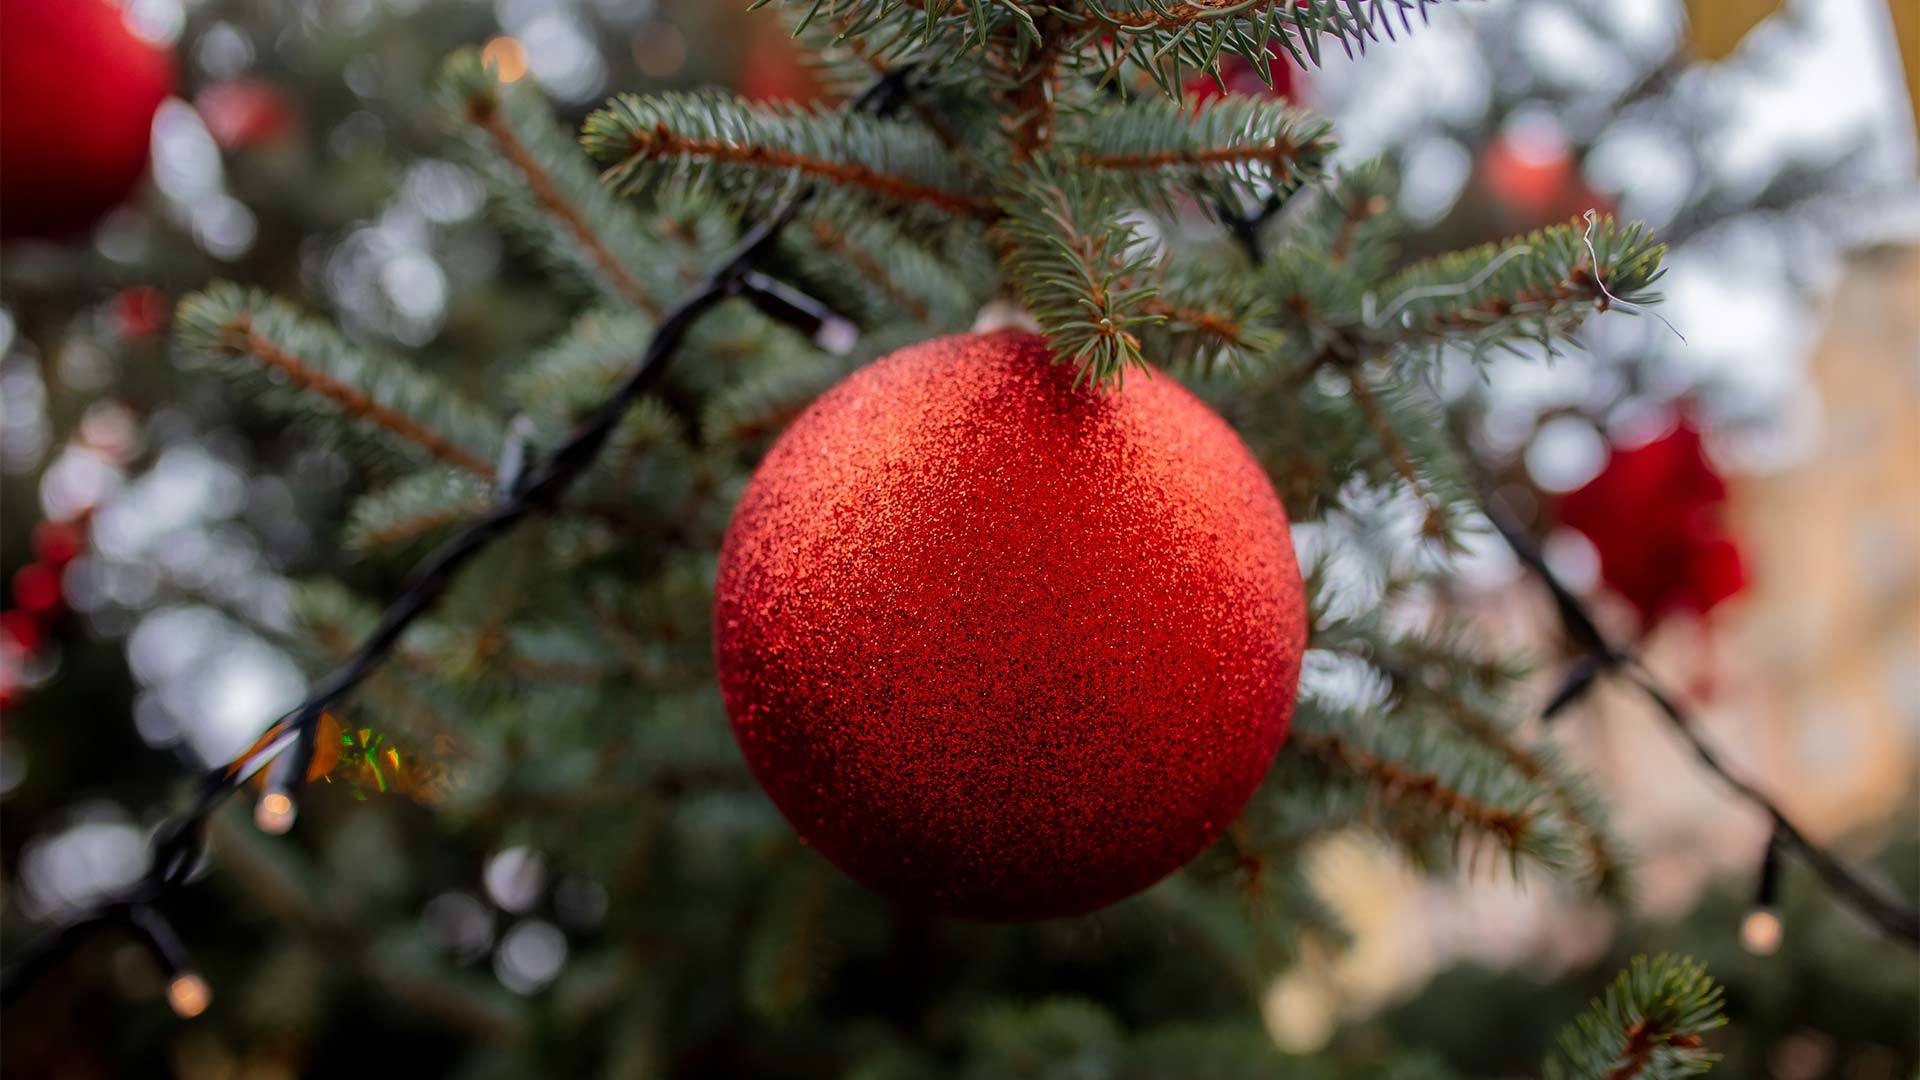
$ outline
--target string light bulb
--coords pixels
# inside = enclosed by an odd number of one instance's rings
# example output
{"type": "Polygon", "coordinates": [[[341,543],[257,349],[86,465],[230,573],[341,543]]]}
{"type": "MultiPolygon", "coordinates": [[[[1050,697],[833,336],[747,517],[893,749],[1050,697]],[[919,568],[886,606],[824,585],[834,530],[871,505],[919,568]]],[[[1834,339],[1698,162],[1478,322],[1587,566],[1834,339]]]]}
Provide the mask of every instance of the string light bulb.
{"type": "Polygon", "coordinates": [[[256,804],[254,818],[256,825],[261,831],[271,835],[283,835],[292,829],[297,810],[295,802],[287,792],[270,789],[256,804]]]}
{"type": "Polygon", "coordinates": [[[518,39],[503,35],[492,39],[483,48],[481,56],[484,64],[491,68],[499,81],[506,84],[515,83],[526,75],[529,65],[525,47],[518,39]]]}
{"type": "Polygon", "coordinates": [[[1740,932],[1741,945],[1750,953],[1757,956],[1771,956],[1780,948],[1784,935],[1784,924],[1778,912],[1779,883],[1784,836],[1777,826],[1770,835],[1761,859],[1754,902],[1742,922],[1740,932]]]}
{"type": "Polygon", "coordinates": [[[1748,912],[1742,922],[1740,932],[1741,945],[1749,952],[1757,956],[1770,956],[1777,952],[1782,943],[1784,935],[1784,924],[1778,913],[1766,907],[1755,907],[1748,912]]]}
{"type": "Polygon", "coordinates": [[[182,1019],[191,1019],[200,1015],[207,1009],[211,1001],[210,985],[197,973],[189,971],[176,975],[168,984],[167,999],[172,1010],[182,1019]]]}

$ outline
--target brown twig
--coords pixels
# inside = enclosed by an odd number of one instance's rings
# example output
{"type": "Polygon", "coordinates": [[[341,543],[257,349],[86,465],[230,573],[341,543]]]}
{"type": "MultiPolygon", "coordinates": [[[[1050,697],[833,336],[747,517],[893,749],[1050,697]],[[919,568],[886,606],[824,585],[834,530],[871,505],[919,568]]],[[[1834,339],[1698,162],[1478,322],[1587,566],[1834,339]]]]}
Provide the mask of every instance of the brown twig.
{"type": "Polygon", "coordinates": [[[1103,22],[1120,31],[1182,30],[1198,24],[1229,17],[1257,15],[1276,7],[1291,7],[1291,0],[1186,0],[1188,2],[1158,5],[1136,12],[1110,12],[1102,17],[1103,22]]]}
{"type": "Polygon", "coordinates": [[[1635,1080],[1640,1077],[1651,1062],[1654,1051],[1662,1045],[1684,1048],[1698,1048],[1704,1044],[1699,1036],[1673,1034],[1644,1018],[1626,1031],[1627,1041],[1621,1052],[1622,1064],[1607,1074],[1606,1080],[1635,1080]]]}
{"type": "MultiPolygon", "coordinates": [[[[1206,167],[1258,163],[1272,164],[1283,168],[1298,156],[1303,148],[1290,142],[1282,141],[1267,145],[1261,145],[1174,149],[1125,153],[1083,153],[1079,159],[1082,164],[1091,167],[1119,170],[1146,170],[1171,167],[1206,167]]],[[[1286,183],[1287,175],[1282,173],[1275,176],[1276,183],[1286,183]]]]}
{"type": "Polygon", "coordinates": [[[854,162],[834,161],[782,148],[722,141],[682,138],[663,123],[630,136],[624,160],[609,171],[616,172],[640,160],[669,155],[761,168],[773,172],[806,175],[846,186],[859,187],[898,202],[915,203],[983,219],[997,218],[999,211],[990,200],[927,185],[854,162]]]}
{"type": "Polygon", "coordinates": [[[1533,826],[1533,815],[1523,811],[1512,811],[1485,804],[1442,783],[1437,774],[1416,771],[1359,748],[1337,734],[1295,733],[1289,738],[1288,747],[1320,761],[1363,776],[1389,800],[1408,795],[1432,806],[1447,816],[1498,838],[1510,850],[1517,850],[1533,826]]]}
{"type": "Polygon", "coordinates": [[[500,151],[523,175],[534,201],[560,223],[623,297],[647,314],[658,317],[662,310],[660,303],[650,292],[614,255],[601,240],[580,209],[562,195],[553,179],[515,133],[493,100],[482,98],[469,103],[468,117],[492,138],[500,151]]]}
{"type": "Polygon", "coordinates": [[[1070,36],[1068,30],[1070,25],[1065,16],[1051,13],[1036,22],[1042,41],[1016,75],[1016,88],[1012,98],[1015,121],[1012,138],[1015,161],[1025,160],[1050,142],[1053,134],[1055,77],[1057,67],[1070,36]]]}
{"type": "Polygon", "coordinates": [[[1389,205],[1384,196],[1376,195],[1366,199],[1348,203],[1343,209],[1343,216],[1330,251],[1330,258],[1336,266],[1344,264],[1348,258],[1359,226],[1389,209],[1389,205]]]}
{"type": "Polygon", "coordinates": [[[457,523],[485,510],[489,504],[485,496],[476,496],[469,504],[441,508],[401,519],[364,534],[361,539],[365,547],[382,547],[405,542],[457,523]]]}
{"type": "Polygon", "coordinates": [[[1558,777],[1554,776],[1543,760],[1513,740],[1509,734],[1457,701],[1448,702],[1447,713],[1453,722],[1464,734],[1499,754],[1518,774],[1543,788],[1559,813],[1580,835],[1597,881],[1603,885],[1618,881],[1622,867],[1604,832],[1591,821],[1573,793],[1558,777]]]}
{"type": "Polygon", "coordinates": [[[1239,322],[1221,312],[1181,306],[1156,295],[1143,305],[1146,314],[1163,316],[1171,321],[1185,324],[1220,341],[1224,344],[1237,346],[1243,343],[1244,329],[1239,322]]]}
{"type": "Polygon", "coordinates": [[[882,293],[895,305],[906,311],[915,321],[924,323],[930,321],[931,313],[923,301],[895,284],[882,265],[867,252],[855,247],[842,231],[824,218],[816,218],[812,223],[811,232],[814,239],[823,249],[843,259],[874,288],[882,293]]]}
{"type": "Polygon", "coordinates": [[[411,417],[380,404],[358,388],[323,373],[253,329],[251,317],[244,314],[222,328],[223,339],[235,354],[250,355],[287,377],[295,386],[329,399],[349,416],[372,424],[420,448],[435,459],[491,481],[495,471],[491,464],[411,417]]]}
{"type": "Polygon", "coordinates": [[[1415,496],[1427,509],[1422,531],[1430,536],[1439,535],[1445,522],[1445,509],[1433,494],[1417,471],[1410,453],[1389,420],[1360,365],[1347,365],[1346,372],[1355,402],[1371,428],[1395,471],[1409,486],[1415,496]]]}

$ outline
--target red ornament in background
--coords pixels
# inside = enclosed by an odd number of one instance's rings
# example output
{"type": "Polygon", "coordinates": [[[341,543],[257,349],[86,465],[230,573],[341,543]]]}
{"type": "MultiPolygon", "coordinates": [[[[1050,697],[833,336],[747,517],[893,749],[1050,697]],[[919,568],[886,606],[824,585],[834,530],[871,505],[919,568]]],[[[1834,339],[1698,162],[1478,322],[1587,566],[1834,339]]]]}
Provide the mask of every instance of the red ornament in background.
{"type": "Polygon", "coordinates": [[[735,90],[740,97],[749,101],[810,103],[825,99],[825,89],[815,69],[809,64],[807,55],[785,30],[778,20],[757,18],[746,21],[741,28],[747,38],[742,49],[735,90]]]}
{"type": "Polygon", "coordinates": [[[109,303],[109,314],[114,333],[124,341],[139,341],[155,336],[165,329],[170,319],[171,304],[166,294],[155,287],[142,285],[127,288],[116,294],[109,303]]]}
{"type": "Polygon", "coordinates": [[[1287,53],[1276,45],[1268,44],[1268,65],[1271,86],[1262,80],[1256,67],[1238,54],[1221,55],[1218,73],[1204,72],[1186,80],[1183,87],[1186,97],[1197,105],[1228,94],[1247,96],[1266,96],[1293,101],[1298,99],[1298,81],[1300,74],[1287,53]]]}
{"type": "Polygon", "coordinates": [[[908,905],[956,916],[1007,922],[1084,913],[1136,892],[1184,864],[1221,834],[1266,773],[1292,713],[1306,629],[1303,589],[1284,512],[1267,478],[1229,426],[1168,376],[1136,372],[1111,393],[1075,387],[1072,366],[1054,363],[1042,337],[1006,332],[945,338],[900,351],[851,376],[811,406],[773,447],[741,496],[720,557],[714,624],[720,683],[737,738],[756,777],[805,839],[859,881],[908,905]]]}
{"type": "Polygon", "coordinates": [[[1647,629],[1674,612],[1703,615],[1742,590],[1747,579],[1739,547],[1726,529],[1723,512],[1727,494],[1726,484],[1706,457],[1699,430],[1683,419],[1673,431],[1642,446],[1614,449],[1604,469],[1587,484],[1559,501],[1559,522],[1583,533],[1598,551],[1602,581],[1635,608],[1647,629]]]}
{"type": "Polygon", "coordinates": [[[1613,201],[1593,189],[1586,181],[1569,149],[1561,144],[1539,144],[1503,133],[1483,149],[1477,172],[1479,187],[1501,219],[1500,228],[1510,232],[1521,232],[1578,218],[1591,209],[1607,215],[1613,211],[1613,201]]]}
{"type": "Polygon", "coordinates": [[[243,78],[208,86],[195,96],[194,104],[209,132],[221,149],[228,152],[289,141],[299,130],[299,120],[292,104],[276,85],[259,79],[243,78]]]}
{"type": "Polygon", "coordinates": [[[0,610],[0,708],[13,708],[23,701],[27,669],[41,654],[65,608],[63,570],[86,549],[89,514],[85,512],[70,521],[42,520],[32,530],[32,544],[36,559],[16,572],[10,587],[11,608],[0,610]]]}
{"type": "Polygon", "coordinates": [[[0,238],[27,236],[56,238],[82,231],[132,195],[144,176],[149,154],[152,118],[174,83],[169,53],[139,38],[126,26],[119,8],[104,0],[0,0],[0,238]]]}

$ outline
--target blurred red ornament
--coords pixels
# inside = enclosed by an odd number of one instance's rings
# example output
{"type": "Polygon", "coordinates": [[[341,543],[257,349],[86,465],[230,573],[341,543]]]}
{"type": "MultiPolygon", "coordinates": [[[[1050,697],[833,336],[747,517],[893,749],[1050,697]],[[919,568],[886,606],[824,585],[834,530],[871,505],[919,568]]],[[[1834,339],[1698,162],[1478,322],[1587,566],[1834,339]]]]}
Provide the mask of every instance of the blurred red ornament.
{"type": "Polygon", "coordinates": [[[1262,80],[1256,66],[1238,54],[1222,54],[1218,73],[1204,72],[1187,79],[1182,87],[1188,99],[1197,105],[1227,94],[1297,100],[1299,72],[1288,54],[1276,45],[1269,44],[1268,72],[1272,86],[1262,80]]]}
{"type": "Polygon", "coordinates": [[[807,61],[807,55],[785,31],[779,20],[753,19],[746,24],[747,39],[740,57],[740,64],[735,90],[740,97],[749,101],[810,103],[824,99],[825,90],[816,71],[807,61]]]}
{"type": "Polygon", "coordinates": [[[109,305],[109,313],[114,333],[122,339],[128,341],[142,340],[156,335],[166,328],[171,312],[171,304],[166,294],[155,287],[142,285],[127,288],[115,295],[109,305]]]}
{"type": "Polygon", "coordinates": [[[0,0],[0,159],[0,237],[61,237],[86,229],[133,193],[144,176],[149,154],[153,116],[174,85],[170,54],[136,36],[127,26],[118,7],[104,0],[0,0]]]}
{"type": "Polygon", "coordinates": [[[950,915],[1007,922],[1084,913],[1134,893],[1181,866],[1221,834],[1265,775],[1292,713],[1306,630],[1303,589],[1284,512],[1266,476],[1228,425],[1167,375],[1136,372],[1105,394],[1082,386],[1037,335],[1008,332],[943,338],[895,353],[851,376],[808,408],[771,450],[742,495],[721,552],[714,619],[719,678],[735,734],[756,777],[806,841],[859,881],[908,905],[950,915]]]}
{"type": "Polygon", "coordinates": [[[32,537],[33,546],[39,561],[56,568],[63,567],[77,556],[83,548],[84,540],[82,533],[75,525],[63,522],[41,521],[34,526],[32,537]]]}
{"type": "MultiPolygon", "coordinates": [[[[23,611],[12,610],[0,612],[0,631],[19,653],[30,656],[38,653],[44,641],[44,634],[38,619],[33,615],[23,611]]],[[[0,643],[1,649],[7,643],[0,643]]]]}
{"type": "Polygon", "coordinates": [[[1728,489],[1705,455],[1699,431],[1684,419],[1672,432],[1642,446],[1614,450],[1603,470],[1585,486],[1564,496],[1559,503],[1559,521],[1583,533],[1598,551],[1602,581],[1636,609],[1644,627],[1652,627],[1666,616],[1680,611],[1702,616],[1743,589],[1747,579],[1739,546],[1726,530],[1723,514],[1728,489]]]}
{"type": "Polygon", "coordinates": [[[1613,212],[1613,201],[1589,187],[1572,154],[1564,145],[1538,145],[1503,134],[1484,148],[1479,165],[1480,186],[1509,231],[1525,231],[1579,217],[1590,208],[1605,214],[1613,212]]]}
{"type": "Polygon", "coordinates": [[[57,610],[61,602],[60,571],[44,563],[29,563],[17,571],[13,579],[13,596],[17,609],[34,616],[45,616],[57,610]]]}
{"type": "Polygon", "coordinates": [[[194,104],[209,132],[221,149],[230,152],[256,146],[284,142],[299,130],[298,116],[286,95],[274,84],[258,79],[237,79],[204,88],[194,99],[194,104]]]}

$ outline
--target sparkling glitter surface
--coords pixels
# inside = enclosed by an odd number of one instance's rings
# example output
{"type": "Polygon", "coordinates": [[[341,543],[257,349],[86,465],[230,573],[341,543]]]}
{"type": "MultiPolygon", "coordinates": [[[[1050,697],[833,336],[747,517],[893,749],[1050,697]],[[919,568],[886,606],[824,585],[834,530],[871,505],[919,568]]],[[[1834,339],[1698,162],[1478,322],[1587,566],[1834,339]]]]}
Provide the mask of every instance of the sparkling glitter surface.
{"type": "Polygon", "coordinates": [[[736,736],[756,777],[803,837],[856,879],[905,903],[948,915],[1008,922],[1083,913],[1138,891],[1185,863],[1224,831],[1265,773],[1291,717],[1306,629],[1303,590],[1282,508],[1264,475],[1226,423],[1167,376],[1131,373],[1119,393],[1073,389],[1071,367],[1050,364],[1042,338],[1009,332],[944,338],[900,351],[856,373],[815,402],[774,446],[743,494],[722,550],[714,620],[720,681],[736,736]]]}

